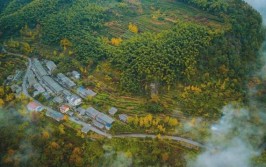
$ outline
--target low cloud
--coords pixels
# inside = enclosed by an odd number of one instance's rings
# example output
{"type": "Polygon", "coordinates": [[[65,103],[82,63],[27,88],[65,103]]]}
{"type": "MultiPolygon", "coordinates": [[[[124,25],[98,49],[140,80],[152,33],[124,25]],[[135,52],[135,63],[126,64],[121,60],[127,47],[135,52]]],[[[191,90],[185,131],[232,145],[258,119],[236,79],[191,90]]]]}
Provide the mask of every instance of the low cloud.
{"type": "MultiPolygon", "coordinates": [[[[211,137],[206,141],[207,149],[197,157],[195,162],[188,166],[197,167],[253,167],[252,159],[260,154],[262,150],[262,145],[265,145],[266,130],[266,117],[265,108],[261,107],[260,103],[251,97],[257,92],[255,88],[250,91],[251,98],[249,100],[249,106],[244,107],[235,105],[228,105],[223,108],[223,116],[220,121],[216,124],[212,125],[211,130],[211,137]]],[[[244,0],[248,3],[254,8],[260,12],[263,17],[264,23],[266,25],[266,0],[244,0]]],[[[257,76],[263,78],[266,84],[266,65],[265,61],[266,53],[266,46],[264,42],[261,52],[265,64],[261,71],[259,71],[257,76]]]]}
{"type": "Polygon", "coordinates": [[[266,26],[266,1],[264,0],[244,0],[254,8],[260,12],[263,17],[264,23],[266,26]]]}
{"type": "Polygon", "coordinates": [[[266,126],[266,117],[263,117],[264,113],[257,109],[249,110],[241,108],[238,106],[229,105],[224,107],[223,112],[224,115],[218,123],[212,126],[212,136],[208,139],[207,144],[207,149],[203,153],[199,155],[195,161],[192,166],[195,167],[251,167],[252,163],[251,161],[255,156],[259,155],[261,150],[259,148],[263,142],[263,138],[266,134],[265,130],[266,126]]]}

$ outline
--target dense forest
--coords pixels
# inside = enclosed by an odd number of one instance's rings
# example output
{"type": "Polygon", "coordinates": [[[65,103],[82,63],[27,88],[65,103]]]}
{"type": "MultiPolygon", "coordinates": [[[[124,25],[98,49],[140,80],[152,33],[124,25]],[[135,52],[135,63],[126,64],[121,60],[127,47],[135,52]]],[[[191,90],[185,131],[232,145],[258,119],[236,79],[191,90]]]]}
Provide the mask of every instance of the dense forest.
{"type": "Polygon", "coordinates": [[[249,6],[240,0],[222,1],[184,1],[221,18],[220,24],[225,25],[220,29],[209,26],[199,25],[195,23],[180,23],[167,30],[160,32],[150,32],[138,33],[131,39],[124,41],[121,46],[114,46],[110,49],[115,53],[110,53],[108,48],[100,37],[106,28],[105,23],[111,20],[116,8],[120,8],[121,11],[130,9],[130,4],[124,7],[122,4],[126,5],[126,1],[122,2],[86,1],[82,0],[74,1],[63,1],[59,0],[51,1],[14,1],[8,2],[2,0],[0,23],[1,25],[0,29],[1,33],[4,38],[12,34],[16,34],[26,25],[32,28],[41,26],[40,39],[44,44],[50,45],[59,44],[60,40],[67,39],[71,41],[71,46],[78,61],[85,66],[92,61],[96,63],[100,60],[110,57],[119,67],[123,72],[120,84],[122,89],[132,92],[141,92],[146,86],[152,82],[157,82],[161,85],[166,85],[170,86],[177,82],[197,82],[196,76],[199,76],[207,72],[211,72],[210,78],[230,77],[232,79],[242,80],[249,72],[253,71],[255,67],[246,64],[257,60],[257,51],[263,39],[261,24],[262,20],[259,14],[249,6]]]}
{"type": "MultiPolygon", "coordinates": [[[[215,120],[221,117],[220,108],[226,104],[234,102],[246,103],[248,95],[247,90],[252,83],[259,84],[259,92],[264,92],[265,83],[260,83],[258,78],[250,78],[261,66],[258,51],[265,37],[265,31],[262,27],[262,18],[258,12],[242,0],[142,0],[0,0],[0,46],[4,46],[10,51],[16,53],[22,53],[30,57],[53,60],[58,66],[57,72],[67,72],[71,69],[81,72],[83,85],[98,90],[98,96],[92,100],[87,99],[88,103],[96,106],[101,109],[106,108],[105,103],[119,106],[127,114],[137,114],[127,126],[116,124],[118,128],[141,132],[157,129],[157,127],[147,126],[143,123],[146,114],[155,114],[155,120],[163,114],[171,115],[174,110],[180,109],[183,116],[193,116],[206,118],[206,120],[215,120]]],[[[187,166],[186,159],[190,157],[195,158],[197,150],[188,151],[181,145],[177,146],[169,141],[145,139],[141,140],[129,139],[116,139],[108,140],[93,134],[84,135],[46,118],[41,114],[35,114],[28,116],[21,105],[25,105],[27,101],[24,97],[15,97],[8,86],[0,89],[0,109],[4,109],[0,113],[0,141],[7,141],[0,144],[0,166],[111,166],[122,164],[126,166],[187,166]],[[22,157],[25,153],[29,157],[22,157]]],[[[23,69],[25,62],[12,57],[7,57],[0,54],[0,69],[5,72],[0,74],[0,84],[4,84],[4,79],[13,72],[16,65],[23,69]]],[[[160,127],[159,133],[164,133],[166,127],[160,127]]],[[[263,93],[258,98],[265,101],[265,97],[263,93]]],[[[258,160],[264,162],[265,155],[258,160]]],[[[167,130],[174,129],[169,126],[167,130]]],[[[191,122],[196,122],[194,118],[191,122]]]]}

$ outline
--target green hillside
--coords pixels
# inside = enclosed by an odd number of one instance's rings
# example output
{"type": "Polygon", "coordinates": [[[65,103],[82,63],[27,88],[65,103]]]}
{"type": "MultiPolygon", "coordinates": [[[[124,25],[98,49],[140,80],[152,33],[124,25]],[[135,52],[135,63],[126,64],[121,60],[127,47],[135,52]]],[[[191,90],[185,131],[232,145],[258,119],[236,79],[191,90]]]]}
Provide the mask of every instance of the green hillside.
{"type": "MultiPolygon", "coordinates": [[[[224,105],[237,103],[241,105],[247,103],[248,86],[252,88],[258,85],[259,100],[265,100],[262,80],[257,77],[249,78],[261,66],[258,51],[265,37],[260,14],[242,0],[0,0],[0,49],[5,48],[9,53],[0,53],[0,68],[3,72],[0,76],[0,126],[0,166],[120,166],[179,166],[188,166],[187,159],[194,159],[201,148],[189,144],[185,142],[174,142],[166,139],[162,140],[161,136],[178,136],[202,143],[211,134],[208,130],[210,125],[221,117],[221,109],[224,105]],[[21,96],[16,96],[11,90],[11,86],[5,84],[7,77],[13,75],[18,69],[24,75],[26,67],[24,61],[14,53],[22,54],[30,58],[38,58],[42,63],[44,59],[54,61],[57,67],[50,76],[54,78],[60,72],[69,76],[69,72],[75,70],[81,73],[81,78],[75,81],[76,85],[91,89],[98,94],[94,97],[84,98],[81,107],[86,108],[92,106],[106,115],[111,106],[119,109],[117,115],[112,116],[115,120],[111,130],[106,132],[114,136],[126,133],[135,134],[149,134],[142,139],[105,138],[98,134],[91,132],[85,134],[80,131],[80,125],[70,122],[66,113],[61,123],[44,116],[44,112],[29,114],[25,108],[31,99],[21,96]],[[127,114],[127,123],[119,120],[118,114],[127,114]],[[153,134],[154,140],[147,136],[153,134]],[[24,154],[30,155],[24,159],[24,154]]],[[[51,100],[45,100],[44,96],[40,94],[33,98],[58,111],[60,107],[51,100]]],[[[68,88],[70,92],[75,92],[77,88],[68,88]]],[[[17,81],[21,85],[24,81],[17,81]]],[[[35,90],[30,88],[31,94],[35,90]]],[[[70,110],[75,111],[73,106],[70,110]]]]}
{"type": "MultiPolygon", "coordinates": [[[[66,72],[70,69],[81,71],[84,77],[83,84],[95,86],[99,83],[106,86],[99,89],[103,93],[107,93],[105,89],[113,91],[109,96],[115,96],[115,99],[119,98],[119,94],[143,96],[149,101],[150,83],[160,85],[157,89],[160,102],[156,101],[148,105],[159,107],[166,111],[171,111],[177,107],[187,114],[198,115],[205,114],[209,116],[210,112],[218,116],[218,108],[231,101],[245,101],[245,81],[247,76],[257,68],[256,64],[258,60],[257,51],[263,39],[261,27],[262,19],[258,13],[241,0],[219,1],[167,0],[162,1],[148,0],[101,1],[97,0],[63,0],[43,1],[39,0],[29,1],[25,0],[21,1],[14,0],[10,1],[1,0],[0,29],[1,39],[11,50],[33,56],[52,59],[60,66],[59,71],[66,72]],[[87,81],[88,76],[94,77],[95,81],[87,81]],[[100,73],[96,69],[103,69],[100,73]],[[179,105],[172,105],[178,101],[179,105]],[[108,64],[108,70],[104,67],[108,64]],[[207,103],[212,100],[212,104],[207,103]]],[[[150,102],[136,105],[141,108],[150,102]]]]}

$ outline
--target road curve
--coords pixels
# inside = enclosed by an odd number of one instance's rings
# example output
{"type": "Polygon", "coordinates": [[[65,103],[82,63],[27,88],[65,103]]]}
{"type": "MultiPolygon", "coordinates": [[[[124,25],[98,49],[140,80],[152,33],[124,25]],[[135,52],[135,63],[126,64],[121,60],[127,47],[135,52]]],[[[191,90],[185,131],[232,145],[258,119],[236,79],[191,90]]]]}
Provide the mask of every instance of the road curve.
{"type": "MultiPolygon", "coordinates": [[[[205,147],[204,145],[194,141],[187,139],[175,136],[161,135],[160,138],[164,139],[168,139],[176,141],[185,143],[195,146],[203,148],[205,147]]],[[[158,137],[157,135],[145,134],[123,134],[119,135],[116,135],[112,137],[119,138],[153,138],[153,139],[158,137]]]]}
{"type": "MultiPolygon", "coordinates": [[[[84,126],[89,126],[89,129],[95,132],[108,138],[113,138],[111,137],[118,138],[157,138],[157,135],[145,134],[129,134],[113,135],[103,132],[92,126],[90,126],[90,125],[80,121],[78,121],[73,118],[74,119],[69,119],[72,121],[84,126]]],[[[12,53],[8,52],[4,49],[4,53],[15,56],[21,57],[27,59],[28,61],[27,69],[23,79],[23,85],[22,83],[23,92],[28,98],[33,99],[33,101],[41,105],[44,109],[52,111],[52,110],[54,110],[49,107],[44,105],[30,96],[27,90],[26,85],[27,78],[31,69],[32,63],[30,58],[25,56],[21,54],[12,53]]],[[[199,143],[192,140],[187,139],[175,136],[162,135],[160,138],[165,139],[170,139],[175,141],[180,142],[186,143],[196,147],[205,148],[205,146],[204,145],[199,143]]]]}

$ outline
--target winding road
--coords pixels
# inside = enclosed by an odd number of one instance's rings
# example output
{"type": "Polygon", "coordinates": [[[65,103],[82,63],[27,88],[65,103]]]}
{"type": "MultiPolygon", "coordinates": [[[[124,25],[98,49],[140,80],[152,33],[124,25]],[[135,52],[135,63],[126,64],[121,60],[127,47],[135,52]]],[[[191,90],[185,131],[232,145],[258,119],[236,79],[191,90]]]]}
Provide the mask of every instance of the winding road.
{"type": "MultiPolygon", "coordinates": [[[[152,138],[154,139],[158,137],[157,135],[147,134],[130,134],[112,135],[102,131],[94,127],[89,124],[79,120],[74,117],[70,117],[69,120],[71,120],[71,121],[81,125],[85,128],[87,128],[96,133],[100,135],[104,136],[108,138],[152,138]]],[[[26,72],[23,78],[22,89],[23,87],[23,92],[25,95],[27,97],[31,99],[38,104],[48,111],[54,111],[53,109],[49,107],[44,105],[29,95],[26,85],[28,76],[32,66],[32,62],[30,58],[25,56],[21,54],[12,53],[7,51],[3,48],[2,51],[3,53],[11,55],[20,57],[26,59],[27,59],[28,63],[26,72]]],[[[173,140],[179,142],[185,143],[191,145],[186,147],[191,148],[191,146],[202,148],[206,148],[205,147],[204,145],[192,140],[186,139],[181,137],[173,136],[161,135],[160,138],[164,139],[168,139],[173,140]]]]}

